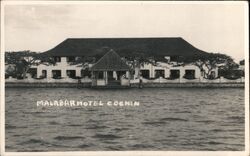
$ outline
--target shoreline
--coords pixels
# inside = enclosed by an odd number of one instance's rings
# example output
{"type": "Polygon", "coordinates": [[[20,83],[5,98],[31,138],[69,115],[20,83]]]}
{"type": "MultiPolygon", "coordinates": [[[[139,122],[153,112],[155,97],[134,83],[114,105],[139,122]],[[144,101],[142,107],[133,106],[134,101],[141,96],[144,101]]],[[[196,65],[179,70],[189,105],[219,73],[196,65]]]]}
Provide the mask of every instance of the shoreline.
{"type": "MultiPolygon", "coordinates": [[[[244,82],[241,82],[237,83],[142,83],[142,88],[244,88],[245,86],[244,82]]],[[[6,83],[5,84],[5,88],[80,88],[92,88],[91,85],[91,83],[80,83],[82,84],[74,83],[12,83],[8,82],[6,83]]],[[[103,88],[108,89],[115,88],[119,89],[126,88],[138,88],[140,87],[139,83],[134,83],[127,87],[119,86],[105,86],[93,87],[96,88],[103,88]]]]}

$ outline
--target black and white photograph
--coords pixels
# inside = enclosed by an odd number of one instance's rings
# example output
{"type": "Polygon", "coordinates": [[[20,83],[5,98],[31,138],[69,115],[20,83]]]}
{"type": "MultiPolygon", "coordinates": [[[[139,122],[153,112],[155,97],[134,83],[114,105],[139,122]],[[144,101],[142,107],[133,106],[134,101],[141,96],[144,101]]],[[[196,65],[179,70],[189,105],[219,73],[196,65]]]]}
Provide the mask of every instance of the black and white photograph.
{"type": "Polygon", "coordinates": [[[56,155],[89,153],[102,155],[109,151],[111,155],[125,154],[130,155],[182,155],[186,152],[197,152],[201,155],[249,155],[249,88],[248,7],[248,3],[244,1],[234,2],[189,2],[115,1],[38,1],[2,1],[1,6],[1,138],[1,155],[21,154],[34,155],[38,154],[45,155],[49,152],[60,152],[56,155]]]}

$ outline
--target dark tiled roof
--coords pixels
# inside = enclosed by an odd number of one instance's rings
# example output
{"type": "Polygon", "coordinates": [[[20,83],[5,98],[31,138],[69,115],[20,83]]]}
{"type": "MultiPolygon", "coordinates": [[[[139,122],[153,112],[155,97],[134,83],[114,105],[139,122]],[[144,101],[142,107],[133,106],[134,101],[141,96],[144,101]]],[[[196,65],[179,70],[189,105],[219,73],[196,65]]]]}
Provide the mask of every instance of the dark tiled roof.
{"type": "Polygon", "coordinates": [[[207,53],[196,48],[182,38],[179,37],[175,38],[73,38],[67,39],[55,47],[43,53],[52,56],[97,56],[101,57],[108,51],[102,49],[114,49],[121,57],[128,56],[142,55],[147,56],[183,56],[202,55],[207,53]]]}
{"type": "Polygon", "coordinates": [[[91,67],[92,72],[93,71],[125,71],[129,70],[129,66],[125,63],[115,51],[111,50],[109,52],[104,55],[101,59],[91,67]]]}

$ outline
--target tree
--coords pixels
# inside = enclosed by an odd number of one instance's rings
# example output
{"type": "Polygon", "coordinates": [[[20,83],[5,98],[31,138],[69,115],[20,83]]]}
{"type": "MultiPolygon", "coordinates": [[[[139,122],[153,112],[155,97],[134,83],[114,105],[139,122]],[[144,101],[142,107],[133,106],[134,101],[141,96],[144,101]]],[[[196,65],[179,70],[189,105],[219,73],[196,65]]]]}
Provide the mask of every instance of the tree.
{"type": "Polygon", "coordinates": [[[129,72],[132,73],[133,76],[135,72],[135,70],[137,67],[140,71],[140,68],[144,66],[146,64],[151,64],[156,65],[157,63],[153,57],[148,57],[142,54],[141,55],[134,57],[126,57],[127,62],[129,62],[129,66],[131,67],[129,72]]]}
{"type": "Polygon", "coordinates": [[[244,59],[240,61],[239,64],[241,65],[245,65],[245,59],[244,59]]]}
{"type": "Polygon", "coordinates": [[[5,52],[5,63],[8,64],[14,64],[16,68],[15,67],[15,71],[14,76],[20,78],[26,78],[26,75],[28,71],[31,67],[33,65],[38,65],[43,63],[46,64],[54,64],[55,62],[52,58],[36,52],[32,52],[28,50],[24,50],[26,51],[10,52],[5,52]]]}
{"type": "MultiPolygon", "coordinates": [[[[77,65],[82,66],[82,71],[81,75],[82,73],[81,77],[86,76],[90,76],[90,73],[89,64],[94,64],[96,62],[96,58],[95,57],[87,56],[83,56],[81,57],[77,57],[74,59],[76,60],[70,63],[72,65],[77,65]]],[[[78,77],[76,78],[81,78],[79,77],[78,77]]]]}
{"type": "Polygon", "coordinates": [[[182,56],[178,57],[177,62],[181,62],[184,64],[193,64],[195,65],[204,73],[204,77],[209,79],[213,79],[215,78],[213,75],[213,70],[220,66],[223,66],[223,68],[233,68],[237,67],[237,65],[230,56],[224,54],[216,53],[206,53],[208,54],[189,56],[182,56]]]}

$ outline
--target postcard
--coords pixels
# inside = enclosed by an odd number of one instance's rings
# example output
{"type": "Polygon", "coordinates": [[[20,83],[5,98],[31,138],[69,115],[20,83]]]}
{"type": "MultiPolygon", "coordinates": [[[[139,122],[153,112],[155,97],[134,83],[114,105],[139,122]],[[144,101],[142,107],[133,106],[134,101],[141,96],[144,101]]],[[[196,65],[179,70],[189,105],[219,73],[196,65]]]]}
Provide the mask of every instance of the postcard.
{"type": "Polygon", "coordinates": [[[248,4],[243,1],[237,2],[159,1],[43,1],[1,1],[1,156],[20,155],[139,155],[236,155],[249,156],[249,67],[248,4]]]}

